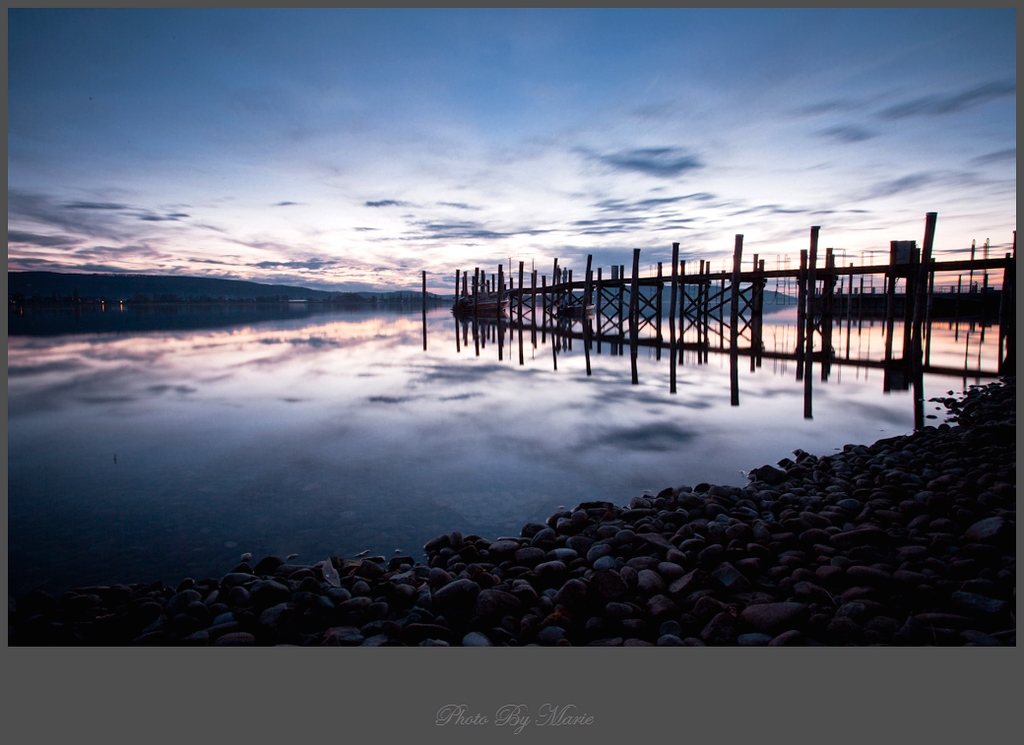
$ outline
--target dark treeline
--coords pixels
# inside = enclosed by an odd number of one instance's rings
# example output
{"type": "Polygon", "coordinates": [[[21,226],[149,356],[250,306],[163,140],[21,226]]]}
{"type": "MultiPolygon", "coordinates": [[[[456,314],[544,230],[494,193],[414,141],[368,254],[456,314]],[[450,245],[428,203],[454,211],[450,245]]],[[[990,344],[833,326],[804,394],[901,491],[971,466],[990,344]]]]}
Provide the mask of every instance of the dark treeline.
{"type": "MultiPolygon", "coordinates": [[[[8,294],[10,303],[53,304],[103,303],[108,304],[137,303],[213,303],[236,302],[275,303],[302,301],[316,303],[368,306],[383,302],[422,300],[422,293],[406,291],[380,292],[338,292],[283,285],[269,285],[245,281],[209,278],[135,275],[70,274],[51,272],[8,272],[8,294]]],[[[428,300],[437,298],[428,292],[428,300]]]]}

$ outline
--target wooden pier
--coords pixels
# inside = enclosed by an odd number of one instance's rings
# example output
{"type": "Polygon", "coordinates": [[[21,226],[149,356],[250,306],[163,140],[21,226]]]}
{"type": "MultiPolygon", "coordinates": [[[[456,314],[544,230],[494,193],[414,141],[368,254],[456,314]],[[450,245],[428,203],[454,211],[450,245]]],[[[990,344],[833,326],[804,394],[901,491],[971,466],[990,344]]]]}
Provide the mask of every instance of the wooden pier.
{"type": "Polygon", "coordinates": [[[744,267],[742,235],[736,235],[731,269],[713,272],[710,261],[679,261],[679,243],[672,244],[672,259],[667,271],[660,262],[652,276],[640,276],[640,249],[634,249],[629,273],[624,265],[614,266],[606,277],[601,267],[594,272],[590,255],[583,278],[577,279],[555,259],[550,280],[536,271],[526,272],[522,261],[506,282],[502,265],[490,278],[478,268],[472,273],[456,273],[456,298],[496,292],[509,299],[507,314],[500,309],[464,318],[461,344],[469,344],[468,322],[473,320],[473,336],[477,355],[488,340],[497,341],[499,360],[504,359],[504,338],[518,333],[520,365],[524,358],[523,337],[528,334],[533,346],[551,333],[553,363],[557,369],[558,347],[571,349],[574,339],[583,342],[589,376],[591,347],[606,345],[612,355],[631,354],[632,382],[637,385],[637,350],[652,347],[658,360],[664,352],[670,356],[670,392],[675,394],[677,369],[686,353],[699,364],[707,363],[710,353],[730,355],[731,404],[739,405],[738,359],[747,358],[752,372],[766,359],[795,361],[797,380],[804,382],[804,416],[812,418],[812,369],[817,363],[822,381],[827,381],[834,366],[849,365],[884,369],[884,390],[915,390],[915,420],[924,425],[922,377],[924,373],[959,376],[965,371],[930,365],[932,324],[942,318],[975,325],[998,325],[998,373],[975,372],[980,377],[1015,374],[1015,231],[1011,252],[996,258],[938,261],[932,255],[937,214],[927,213],[922,246],[913,241],[891,241],[888,264],[837,266],[835,250],[825,249],[823,262],[819,260],[819,226],[812,227],[797,268],[769,270],[755,253],[748,269],[744,267]],[[852,359],[833,347],[833,331],[845,324],[847,345],[854,322],[860,328],[866,319],[884,323],[885,355],[883,360],[852,359]],[[773,281],[795,291],[795,295],[771,293],[771,312],[782,306],[796,312],[796,337],[791,349],[766,351],[763,336],[767,284],[773,281]]]}

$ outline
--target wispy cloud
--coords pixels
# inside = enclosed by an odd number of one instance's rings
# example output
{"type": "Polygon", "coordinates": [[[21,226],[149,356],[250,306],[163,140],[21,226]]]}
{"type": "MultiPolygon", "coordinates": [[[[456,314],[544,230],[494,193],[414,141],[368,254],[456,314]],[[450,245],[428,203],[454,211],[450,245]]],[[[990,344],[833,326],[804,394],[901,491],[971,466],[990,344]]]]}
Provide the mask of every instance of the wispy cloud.
{"type": "Polygon", "coordinates": [[[876,137],[877,133],[873,132],[862,127],[851,125],[838,125],[820,130],[817,134],[822,137],[844,143],[852,143],[861,142],[876,137]]]}
{"type": "Polygon", "coordinates": [[[1016,89],[1015,81],[1006,80],[986,83],[954,94],[925,96],[883,109],[877,114],[880,118],[888,120],[897,120],[915,116],[934,116],[956,113],[1005,97],[1015,95],[1016,89]]]}
{"type": "Polygon", "coordinates": [[[443,206],[452,207],[457,209],[468,210],[480,210],[480,207],[470,205],[466,203],[458,202],[447,202],[443,201],[436,204],[443,206]]]}
{"type": "Polygon", "coordinates": [[[616,152],[601,154],[581,148],[577,150],[590,160],[615,170],[640,173],[661,178],[670,178],[679,176],[687,172],[704,168],[705,164],[696,156],[676,147],[663,147],[659,148],[640,148],[621,150],[616,152]]]}
{"type": "Polygon", "coordinates": [[[1016,148],[1010,148],[986,154],[973,159],[973,162],[977,164],[984,164],[1016,160],[1016,148]]]}
{"type": "Polygon", "coordinates": [[[296,206],[301,204],[293,201],[282,201],[274,204],[272,206],[280,207],[289,206],[296,206]]]}
{"type": "Polygon", "coordinates": [[[77,201],[63,204],[62,206],[67,209],[96,210],[126,210],[129,206],[118,203],[77,201]]]}
{"type": "Polygon", "coordinates": [[[368,201],[364,202],[364,206],[376,208],[385,207],[406,207],[413,206],[409,203],[404,201],[391,199],[384,199],[386,200],[372,201],[368,201]]]}
{"type": "Polygon", "coordinates": [[[8,242],[13,243],[26,244],[43,247],[73,246],[81,243],[80,239],[65,235],[51,236],[19,231],[8,231],[8,242]]]}
{"type": "Polygon", "coordinates": [[[878,182],[871,185],[861,194],[860,198],[865,199],[881,198],[917,190],[935,183],[938,178],[938,174],[924,172],[908,175],[897,179],[878,182]]]}

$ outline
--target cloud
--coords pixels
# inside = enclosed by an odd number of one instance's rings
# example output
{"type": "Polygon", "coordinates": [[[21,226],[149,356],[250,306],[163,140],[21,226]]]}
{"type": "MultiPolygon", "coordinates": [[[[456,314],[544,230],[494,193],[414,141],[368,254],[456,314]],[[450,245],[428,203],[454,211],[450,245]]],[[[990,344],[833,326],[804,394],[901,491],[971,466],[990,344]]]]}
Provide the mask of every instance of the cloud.
{"type": "Polygon", "coordinates": [[[819,136],[845,143],[854,143],[864,141],[877,136],[877,134],[861,127],[849,125],[838,125],[821,130],[817,132],[819,136]]]}
{"type": "Polygon", "coordinates": [[[34,245],[40,247],[73,246],[81,243],[80,239],[65,235],[59,236],[50,236],[18,231],[8,231],[8,243],[22,243],[34,245]]]}
{"type": "Polygon", "coordinates": [[[1012,148],[990,153],[973,159],[972,163],[983,164],[1015,160],[1016,156],[1016,148],[1012,148]]]}
{"type": "Polygon", "coordinates": [[[523,235],[538,235],[553,232],[548,229],[522,229],[506,231],[497,231],[484,228],[479,223],[467,221],[465,222],[425,222],[415,223],[418,228],[428,234],[424,237],[439,240],[492,240],[523,235]]]}
{"type": "Polygon", "coordinates": [[[377,208],[382,207],[390,207],[394,206],[403,207],[413,206],[410,203],[398,200],[388,199],[384,200],[376,201],[368,201],[364,202],[364,206],[377,208]]]}
{"type": "Polygon", "coordinates": [[[956,113],[1007,96],[1015,95],[1015,81],[1007,80],[987,83],[955,94],[943,96],[935,95],[922,97],[884,109],[877,114],[881,119],[896,120],[916,116],[935,116],[956,113]]]}
{"type": "Polygon", "coordinates": [[[176,221],[182,218],[187,218],[191,215],[184,213],[171,213],[164,215],[158,215],[150,213],[139,215],[139,219],[145,221],[159,222],[164,221],[176,221]]]}
{"type": "Polygon", "coordinates": [[[338,263],[337,261],[313,258],[302,261],[264,261],[247,265],[263,269],[275,268],[304,269],[315,270],[338,263]]]}
{"type": "Polygon", "coordinates": [[[271,206],[283,207],[284,206],[295,206],[301,204],[296,202],[290,201],[281,201],[271,206]]]}
{"type": "Polygon", "coordinates": [[[472,206],[468,204],[459,202],[438,202],[437,204],[441,206],[446,206],[466,210],[480,210],[480,207],[472,206]]]}
{"type": "Polygon", "coordinates": [[[610,429],[604,431],[591,438],[583,445],[611,447],[618,449],[645,452],[653,451],[664,452],[676,450],[698,436],[696,431],[685,429],[675,424],[653,423],[648,424],[610,429]]]}
{"type": "Polygon", "coordinates": [[[582,149],[577,149],[589,159],[616,170],[640,173],[661,178],[669,178],[681,175],[689,171],[704,168],[704,163],[698,158],[676,147],[664,147],[660,148],[643,148],[629,149],[607,154],[598,154],[582,149]]]}
{"type": "Polygon", "coordinates": [[[880,182],[871,185],[861,197],[865,199],[886,197],[923,188],[935,182],[938,178],[936,174],[930,173],[919,173],[908,175],[898,179],[880,182]]]}
{"type": "Polygon", "coordinates": [[[832,99],[801,107],[792,112],[795,116],[811,117],[829,113],[854,111],[863,109],[866,105],[865,101],[849,98],[844,98],[840,99],[832,99]]]}
{"type": "Polygon", "coordinates": [[[63,207],[67,209],[102,210],[123,210],[128,209],[128,206],[120,203],[96,202],[88,202],[78,201],[64,204],[63,207]]]}

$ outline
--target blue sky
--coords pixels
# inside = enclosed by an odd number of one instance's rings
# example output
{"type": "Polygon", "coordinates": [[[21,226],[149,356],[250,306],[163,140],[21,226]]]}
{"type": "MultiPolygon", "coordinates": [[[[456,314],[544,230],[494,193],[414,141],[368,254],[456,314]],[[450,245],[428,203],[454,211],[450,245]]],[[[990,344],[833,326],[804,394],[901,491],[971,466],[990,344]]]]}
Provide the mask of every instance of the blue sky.
{"type": "Polygon", "coordinates": [[[939,212],[935,252],[948,258],[990,239],[997,256],[1009,248],[1016,219],[1016,17],[1014,9],[824,10],[537,10],[262,10],[9,10],[9,269],[203,275],[341,289],[418,286],[420,270],[428,270],[430,289],[450,292],[455,270],[520,261],[549,273],[554,258],[581,271],[589,252],[597,265],[629,264],[635,247],[646,265],[669,260],[672,241],[680,242],[682,259],[726,261],[736,233],[745,234],[745,257],[758,252],[770,269],[807,246],[810,225],[821,225],[821,245],[841,249],[849,262],[887,252],[890,239],[922,239],[925,212],[939,212]]]}

